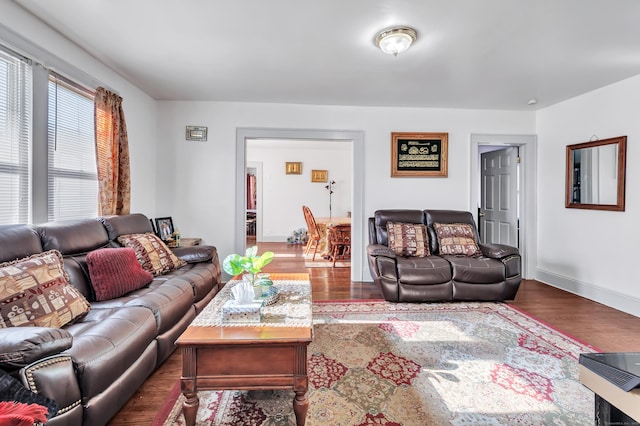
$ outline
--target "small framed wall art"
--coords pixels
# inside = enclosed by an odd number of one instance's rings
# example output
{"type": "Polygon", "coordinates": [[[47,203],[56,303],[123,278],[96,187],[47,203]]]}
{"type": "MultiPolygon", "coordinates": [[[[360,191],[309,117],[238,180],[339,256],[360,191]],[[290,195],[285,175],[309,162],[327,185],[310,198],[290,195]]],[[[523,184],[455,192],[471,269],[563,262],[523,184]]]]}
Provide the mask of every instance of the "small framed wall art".
{"type": "Polygon", "coordinates": [[[311,175],[311,181],[314,182],[318,182],[323,183],[327,182],[328,178],[328,171],[326,170],[312,170],[311,175]]]}
{"type": "Polygon", "coordinates": [[[207,127],[203,126],[186,126],[186,140],[191,141],[207,141],[207,127]]]}
{"type": "Polygon", "coordinates": [[[395,132],[391,134],[391,177],[447,177],[448,173],[448,133],[413,133],[395,132]]]}
{"type": "Polygon", "coordinates": [[[286,162],[285,170],[286,174],[302,174],[302,162],[286,162]]]}

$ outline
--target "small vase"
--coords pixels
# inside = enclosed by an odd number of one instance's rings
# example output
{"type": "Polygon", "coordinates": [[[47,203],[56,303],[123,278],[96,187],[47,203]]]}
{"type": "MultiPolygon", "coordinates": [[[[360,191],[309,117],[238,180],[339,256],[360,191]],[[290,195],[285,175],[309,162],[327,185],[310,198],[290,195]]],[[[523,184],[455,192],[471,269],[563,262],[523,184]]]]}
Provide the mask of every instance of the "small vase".
{"type": "Polygon", "coordinates": [[[253,288],[255,296],[255,299],[257,299],[261,298],[262,294],[262,286],[260,285],[254,285],[253,288]]]}

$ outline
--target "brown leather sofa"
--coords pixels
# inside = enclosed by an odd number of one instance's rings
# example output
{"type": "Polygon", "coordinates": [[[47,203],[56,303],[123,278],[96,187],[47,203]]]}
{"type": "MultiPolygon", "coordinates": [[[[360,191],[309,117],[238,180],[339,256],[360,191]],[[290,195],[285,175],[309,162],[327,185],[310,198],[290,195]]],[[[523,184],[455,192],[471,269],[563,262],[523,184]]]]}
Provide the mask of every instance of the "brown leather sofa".
{"type": "Polygon", "coordinates": [[[514,300],[521,281],[521,258],[517,248],[504,245],[480,243],[474,219],[470,212],[446,210],[379,210],[368,220],[370,244],[367,248],[369,267],[372,277],[387,301],[400,302],[430,302],[460,300],[489,301],[514,300]],[[387,222],[421,224],[426,225],[431,255],[426,257],[410,257],[398,255],[388,247],[387,222]],[[434,227],[434,223],[449,224],[460,223],[472,225],[476,241],[482,254],[476,257],[443,255],[439,252],[438,241],[434,227]]]}
{"type": "Polygon", "coordinates": [[[86,254],[99,248],[118,247],[117,239],[120,235],[153,232],[149,219],[140,213],[120,216],[49,223],[35,226],[11,225],[0,226],[0,262],[12,261],[53,249],[61,251],[70,283],[79,290],[91,304],[91,310],[80,320],[57,329],[42,327],[13,327],[0,329],[0,360],[0,368],[19,376],[29,389],[55,400],[60,408],[57,414],[47,425],[104,425],[112,418],[157,367],[173,352],[177,338],[221,288],[221,271],[216,247],[200,246],[176,248],[172,252],[188,263],[179,269],[156,277],[147,286],[114,299],[97,302],[92,289],[86,261],[86,254]]]}

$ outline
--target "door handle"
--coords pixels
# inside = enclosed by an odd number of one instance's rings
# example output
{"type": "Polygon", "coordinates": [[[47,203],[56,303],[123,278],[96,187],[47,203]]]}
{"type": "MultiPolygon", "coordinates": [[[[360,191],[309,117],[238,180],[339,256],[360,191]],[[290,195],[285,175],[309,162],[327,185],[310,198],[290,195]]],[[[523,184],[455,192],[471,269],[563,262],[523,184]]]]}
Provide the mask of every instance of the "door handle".
{"type": "Polygon", "coordinates": [[[479,217],[484,217],[485,215],[485,213],[481,212],[479,213],[479,217]]]}

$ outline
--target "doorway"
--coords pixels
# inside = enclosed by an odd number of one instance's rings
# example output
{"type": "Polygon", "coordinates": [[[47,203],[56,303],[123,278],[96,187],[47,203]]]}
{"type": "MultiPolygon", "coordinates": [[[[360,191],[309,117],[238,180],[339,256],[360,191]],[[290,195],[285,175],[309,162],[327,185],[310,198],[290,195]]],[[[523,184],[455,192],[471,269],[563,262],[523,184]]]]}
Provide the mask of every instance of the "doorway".
{"type": "Polygon", "coordinates": [[[294,140],[302,142],[314,140],[319,141],[334,141],[351,142],[352,150],[352,171],[351,194],[352,218],[352,242],[351,281],[363,281],[365,263],[363,262],[364,252],[364,223],[363,200],[364,164],[364,135],[362,131],[320,130],[288,129],[247,128],[237,128],[236,133],[236,207],[235,246],[236,252],[244,252],[246,244],[245,216],[246,208],[246,140],[294,140]]]}
{"type": "Polygon", "coordinates": [[[246,162],[246,191],[247,195],[246,208],[246,232],[247,246],[250,242],[253,244],[260,240],[262,229],[262,223],[257,218],[261,218],[262,200],[263,166],[261,162],[246,162]]]}
{"type": "Polygon", "coordinates": [[[519,146],[503,147],[491,145],[480,145],[480,202],[478,214],[478,225],[481,242],[487,244],[501,244],[519,247],[519,183],[520,179],[519,160],[519,146]]]}
{"type": "Polygon", "coordinates": [[[537,233],[536,214],[536,203],[537,137],[533,135],[507,135],[471,134],[470,162],[470,179],[471,183],[470,198],[470,209],[476,213],[476,221],[482,230],[480,211],[482,203],[482,189],[481,156],[483,151],[488,151],[487,147],[502,149],[517,147],[519,160],[518,191],[518,196],[515,202],[517,211],[517,232],[518,244],[510,244],[518,246],[522,257],[522,275],[525,279],[534,277],[536,261],[536,237],[537,233]]]}

